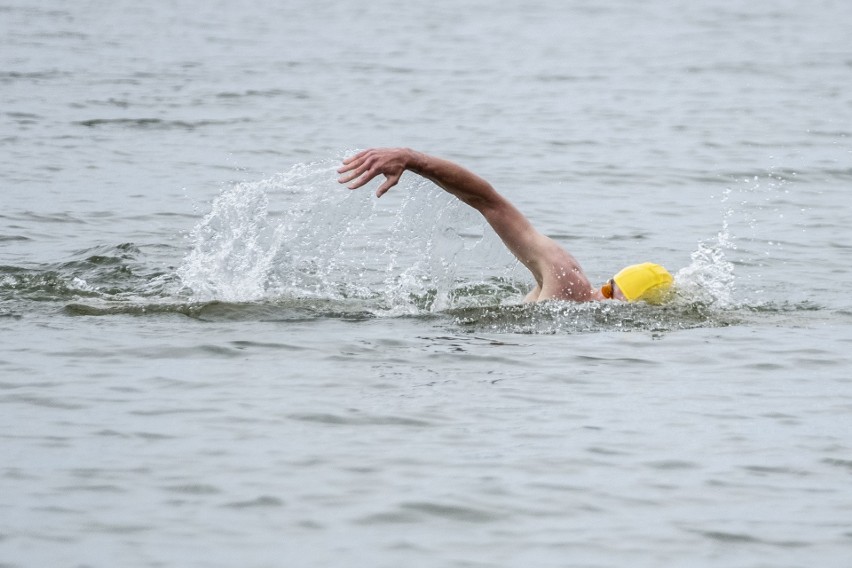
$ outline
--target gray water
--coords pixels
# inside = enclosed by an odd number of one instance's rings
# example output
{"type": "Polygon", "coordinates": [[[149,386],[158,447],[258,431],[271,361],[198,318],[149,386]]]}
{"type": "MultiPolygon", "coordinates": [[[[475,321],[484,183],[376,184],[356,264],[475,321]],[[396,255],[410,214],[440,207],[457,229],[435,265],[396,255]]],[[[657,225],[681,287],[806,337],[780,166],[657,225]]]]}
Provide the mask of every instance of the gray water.
{"type": "Polygon", "coordinates": [[[849,566],[852,553],[852,302],[849,298],[852,159],[852,5],[841,1],[577,3],[547,0],[506,3],[443,0],[419,4],[302,1],[238,3],[20,2],[0,3],[0,566],[443,566],[470,567],[849,566]],[[360,147],[405,145],[453,159],[486,177],[541,229],[574,253],[594,281],[603,282],[624,264],[648,260],[664,263],[677,277],[679,295],[670,305],[519,305],[531,282],[475,213],[412,175],[379,201],[369,188],[350,193],[335,182],[337,162],[360,147]]]}

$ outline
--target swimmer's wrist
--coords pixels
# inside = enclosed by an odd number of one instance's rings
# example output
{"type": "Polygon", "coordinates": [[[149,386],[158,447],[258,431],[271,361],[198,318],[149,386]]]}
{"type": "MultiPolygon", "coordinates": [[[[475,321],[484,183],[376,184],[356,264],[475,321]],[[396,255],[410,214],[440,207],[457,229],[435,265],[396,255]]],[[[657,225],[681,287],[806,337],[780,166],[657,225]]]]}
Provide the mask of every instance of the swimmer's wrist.
{"type": "Polygon", "coordinates": [[[427,159],[425,155],[410,148],[404,148],[403,150],[406,155],[406,169],[420,175],[426,166],[427,159]]]}

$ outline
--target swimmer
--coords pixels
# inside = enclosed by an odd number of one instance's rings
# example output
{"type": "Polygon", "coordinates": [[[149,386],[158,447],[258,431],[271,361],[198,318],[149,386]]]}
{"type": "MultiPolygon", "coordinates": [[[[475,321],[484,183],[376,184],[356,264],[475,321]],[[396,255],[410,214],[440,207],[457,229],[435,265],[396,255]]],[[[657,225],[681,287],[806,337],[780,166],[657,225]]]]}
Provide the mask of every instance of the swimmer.
{"type": "Polygon", "coordinates": [[[406,148],[389,149],[369,149],[345,159],[338,171],[341,176],[338,181],[353,190],[362,187],[381,174],[387,179],[377,188],[376,196],[380,197],[397,184],[405,170],[410,171],[433,182],[468,205],[479,211],[511,252],[531,273],[536,283],[534,289],[526,296],[525,301],[564,300],[583,302],[613,299],[624,301],[644,301],[655,303],[661,301],[672,286],[673,278],[662,266],[650,262],[625,267],[600,288],[592,286],[577,260],[555,241],[537,231],[523,214],[484,179],[455,163],[406,148]]]}

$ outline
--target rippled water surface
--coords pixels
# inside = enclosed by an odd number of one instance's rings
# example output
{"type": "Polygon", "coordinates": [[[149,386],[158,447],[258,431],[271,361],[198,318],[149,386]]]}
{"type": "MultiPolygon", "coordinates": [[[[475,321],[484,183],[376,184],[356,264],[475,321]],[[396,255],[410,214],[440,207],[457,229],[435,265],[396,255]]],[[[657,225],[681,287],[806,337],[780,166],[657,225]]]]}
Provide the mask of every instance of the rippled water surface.
{"type": "Polygon", "coordinates": [[[674,8],[667,3],[527,1],[504,5],[475,1],[348,4],[320,1],[234,3],[0,2],[0,566],[554,566],[848,566],[852,551],[852,306],[848,294],[852,207],[852,53],[848,48],[852,9],[844,2],[699,2],[674,8]],[[666,306],[553,303],[521,305],[531,281],[478,216],[435,187],[410,175],[383,199],[340,188],[334,172],[340,159],[360,147],[406,145],[457,160],[487,178],[540,228],[574,253],[594,281],[604,281],[625,264],[653,259],[676,273],[678,295],[666,306]]]}

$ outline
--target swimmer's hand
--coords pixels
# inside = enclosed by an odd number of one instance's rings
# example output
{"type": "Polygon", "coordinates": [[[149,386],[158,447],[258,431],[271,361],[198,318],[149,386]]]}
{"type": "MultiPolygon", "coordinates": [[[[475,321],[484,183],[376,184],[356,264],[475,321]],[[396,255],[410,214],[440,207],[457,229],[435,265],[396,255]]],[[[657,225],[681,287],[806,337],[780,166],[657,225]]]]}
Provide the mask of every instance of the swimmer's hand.
{"type": "Polygon", "coordinates": [[[380,197],[399,182],[402,175],[414,158],[414,152],[407,149],[398,148],[396,149],[369,149],[343,160],[343,165],[337,171],[341,175],[337,182],[344,184],[350,189],[354,190],[363,186],[379,175],[384,175],[386,179],[379,187],[376,192],[376,196],[380,197]]]}

